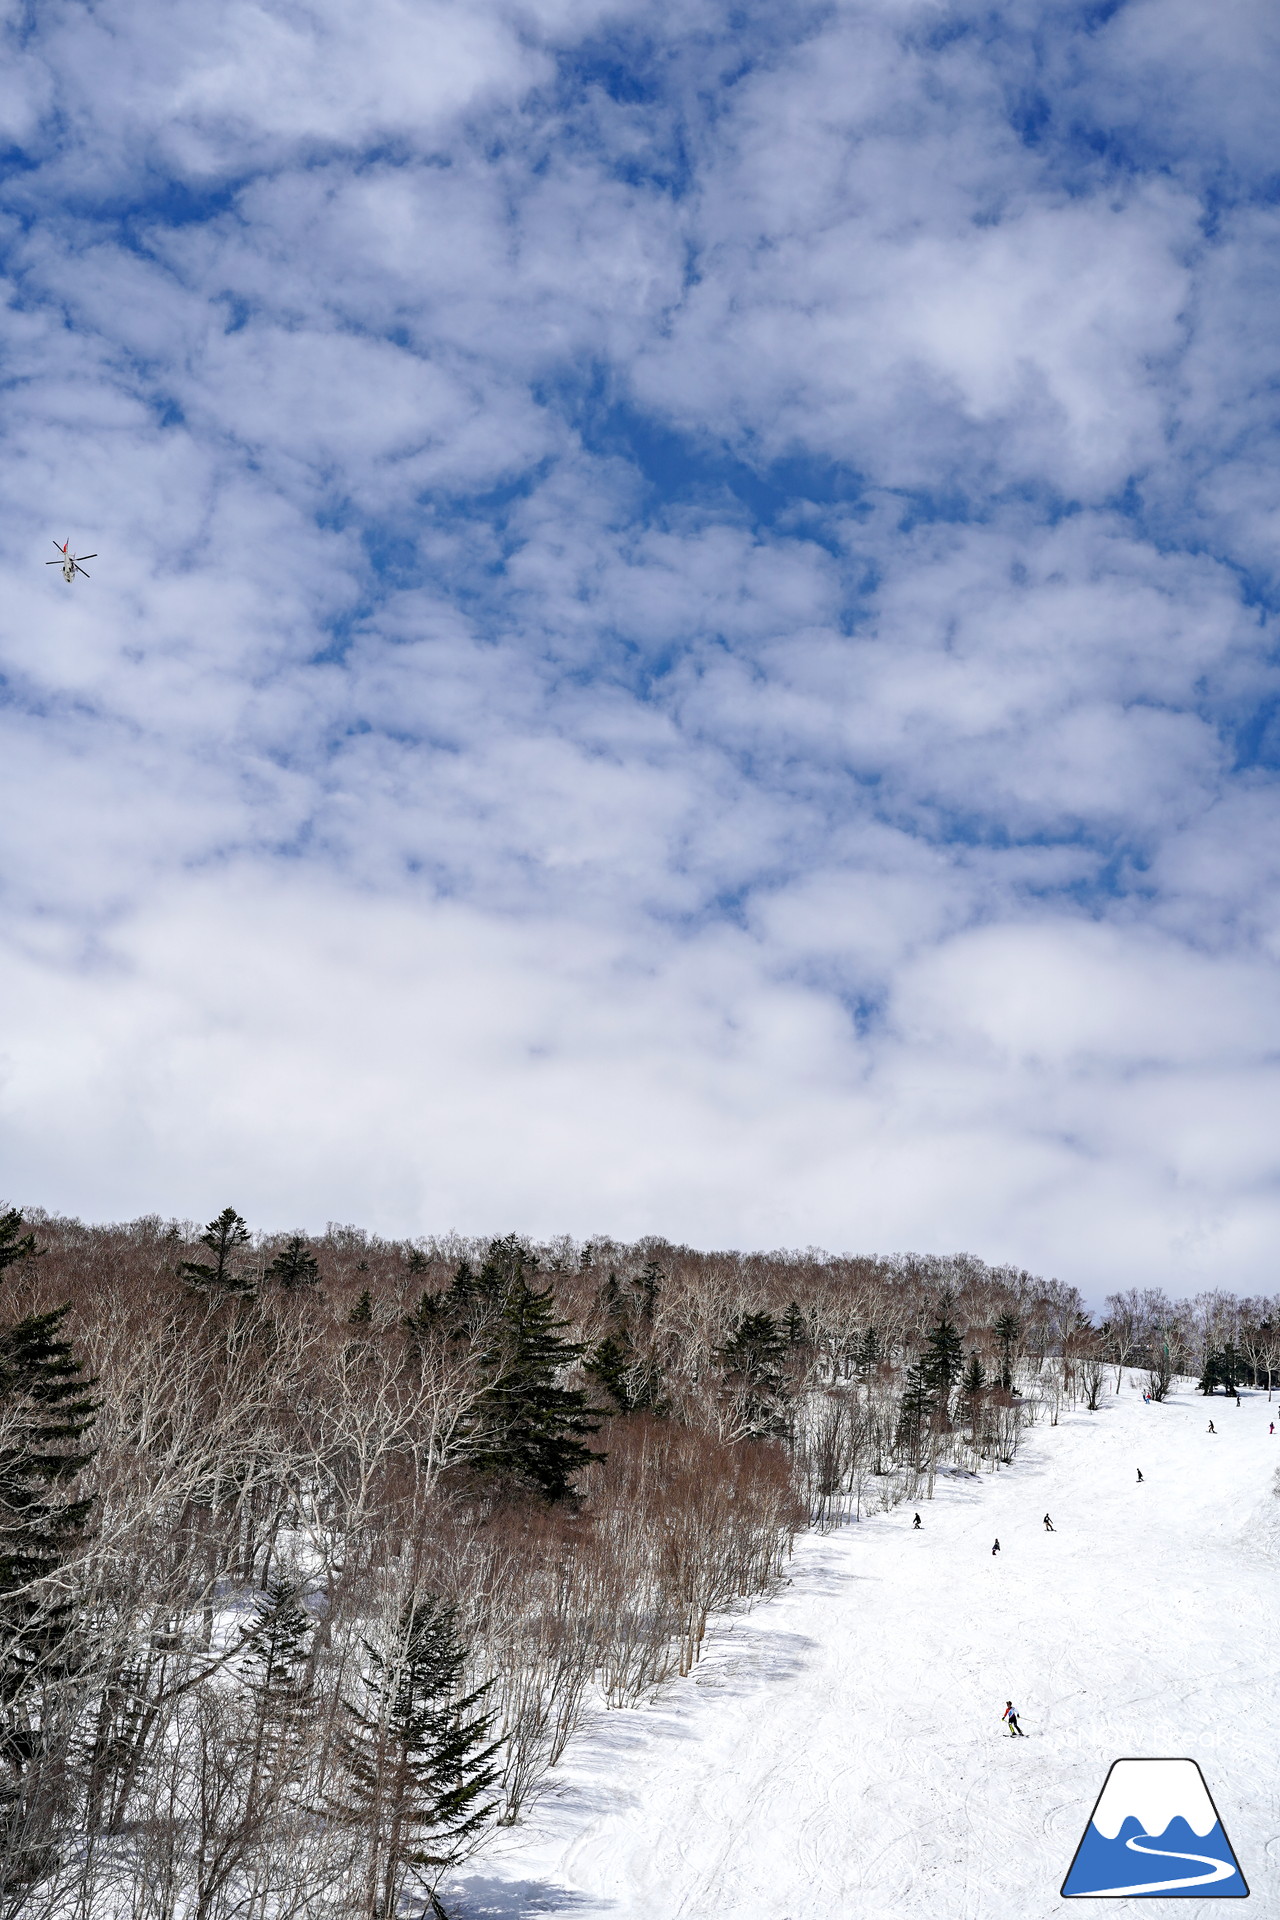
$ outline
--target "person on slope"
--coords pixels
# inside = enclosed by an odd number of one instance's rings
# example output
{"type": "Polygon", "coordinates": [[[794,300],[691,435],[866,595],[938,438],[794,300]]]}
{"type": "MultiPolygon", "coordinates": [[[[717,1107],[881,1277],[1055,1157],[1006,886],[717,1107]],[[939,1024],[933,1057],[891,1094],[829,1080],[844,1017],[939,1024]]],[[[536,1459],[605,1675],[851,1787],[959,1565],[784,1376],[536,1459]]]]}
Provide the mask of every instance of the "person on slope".
{"type": "Polygon", "coordinates": [[[922,1528],[922,1520],[918,1511],[914,1513],[913,1526],[913,1530],[922,1528]]]}
{"type": "Polygon", "coordinates": [[[1048,1511],[1043,1518],[1043,1524],[1046,1531],[1056,1531],[1048,1511]]]}
{"type": "Polygon", "coordinates": [[[1235,1398],[1235,1402],[1238,1408],[1242,1405],[1241,1395],[1236,1391],[1235,1398]]]}
{"type": "Polygon", "coordinates": [[[1214,1423],[1211,1419],[1208,1425],[1207,1433],[1215,1434],[1216,1430],[1214,1423]]]}
{"type": "Polygon", "coordinates": [[[1002,1720],[1007,1721],[1010,1731],[1010,1737],[1026,1737],[1019,1725],[1017,1712],[1011,1701],[1007,1701],[1002,1720]]]}
{"type": "Polygon", "coordinates": [[[1271,1422],[1269,1428],[1269,1434],[1274,1436],[1275,1428],[1274,1422],[1271,1422]]]}
{"type": "Polygon", "coordinates": [[[992,1556],[998,1554],[1001,1550],[999,1539],[997,1537],[994,1542],[992,1550],[992,1556]]]}
{"type": "Polygon", "coordinates": [[[1141,1469],[1137,1469],[1137,1481],[1139,1484],[1143,1483],[1144,1478],[1141,1469]]]}

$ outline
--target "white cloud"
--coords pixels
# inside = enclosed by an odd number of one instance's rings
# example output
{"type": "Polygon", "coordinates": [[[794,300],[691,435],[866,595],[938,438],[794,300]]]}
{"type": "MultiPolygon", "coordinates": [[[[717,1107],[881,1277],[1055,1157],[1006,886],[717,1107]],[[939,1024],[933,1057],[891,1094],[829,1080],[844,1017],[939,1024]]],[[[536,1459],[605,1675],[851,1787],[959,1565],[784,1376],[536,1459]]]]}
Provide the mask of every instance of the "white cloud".
{"type": "Polygon", "coordinates": [[[51,4],[27,32],[11,11],[2,117],[27,148],[3,231],[0,746],[8,793],[0,818],[0,1125],[15,1193],[100,1215],[238,1203],[263,1223],[351,1217],[394,1231],[514,1226],[870,1248],[966,1245],[1098,1287],[1131,1278],[1268,1283],[1278,1170],[1269,1144],[1280,932],[1269,576],[1275,529],[1273,219],[1257,140],[1216,135],[1234,73],[1275,66],[1266,18],[1234,9],[1212,61],[1200,11],[1125,8],[1100,30],[1070,7],[973,13],[873,3],[760,15],[581,3],[206,9],[114,0],[89,12],[51,4]],[[54,533],[101,555],[74,590],[41,565],[54,533]],[[1193,103],[1181,133],[1153,95],[1193,103]]]}

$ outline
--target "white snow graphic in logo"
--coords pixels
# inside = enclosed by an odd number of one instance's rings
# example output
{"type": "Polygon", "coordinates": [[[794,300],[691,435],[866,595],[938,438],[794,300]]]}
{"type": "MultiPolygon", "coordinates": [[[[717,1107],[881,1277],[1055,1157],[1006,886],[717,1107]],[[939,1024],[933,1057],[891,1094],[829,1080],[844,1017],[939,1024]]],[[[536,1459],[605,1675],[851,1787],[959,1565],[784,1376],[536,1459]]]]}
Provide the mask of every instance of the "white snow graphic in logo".
{"type": "Polygon", "coordinates": [[[1164,1759],[1122,1759],[1114,1762],[1061,1889],[1062,1897],[1248,1897],[1249,1891],[1196,1761],[1164,1759]]]}

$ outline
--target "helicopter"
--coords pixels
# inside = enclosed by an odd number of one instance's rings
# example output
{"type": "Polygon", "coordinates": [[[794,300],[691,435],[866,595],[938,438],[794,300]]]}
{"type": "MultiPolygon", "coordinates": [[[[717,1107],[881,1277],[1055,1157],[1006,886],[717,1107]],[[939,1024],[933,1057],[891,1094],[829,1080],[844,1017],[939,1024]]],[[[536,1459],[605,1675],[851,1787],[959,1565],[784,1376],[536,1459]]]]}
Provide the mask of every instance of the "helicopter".
{"type": "Polygon", "coordinates": [[[60,547],[55,539],[53,543],[61,557],[59,561],[51,561],[44,564],[60,564],[64,578],[69,584],[73,581],[77,571],[81,572],[86,578],[90,578],[80,563],[84,559],[95,558],[97,554],[89,554],[82,556],[72,556],[69,551],[69,539],[60,547]]]}

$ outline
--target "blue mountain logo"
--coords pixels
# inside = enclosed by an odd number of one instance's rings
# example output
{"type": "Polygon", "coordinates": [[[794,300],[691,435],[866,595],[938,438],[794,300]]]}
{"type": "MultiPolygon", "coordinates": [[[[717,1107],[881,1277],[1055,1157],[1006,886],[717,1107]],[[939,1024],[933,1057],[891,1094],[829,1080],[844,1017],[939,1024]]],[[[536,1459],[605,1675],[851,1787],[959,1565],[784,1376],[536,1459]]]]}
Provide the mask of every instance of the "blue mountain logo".
{"type": "Polygon", "coordinates": [[[1062,1897],[1247,1897],[1250,1893],[1197,1763],[1188,1759],[1122,1759],[1113,1763],[1062,1887],[1062,1897]]]}

